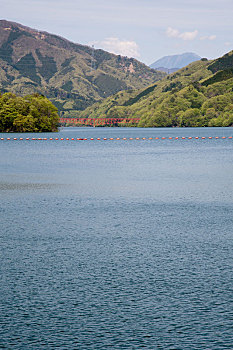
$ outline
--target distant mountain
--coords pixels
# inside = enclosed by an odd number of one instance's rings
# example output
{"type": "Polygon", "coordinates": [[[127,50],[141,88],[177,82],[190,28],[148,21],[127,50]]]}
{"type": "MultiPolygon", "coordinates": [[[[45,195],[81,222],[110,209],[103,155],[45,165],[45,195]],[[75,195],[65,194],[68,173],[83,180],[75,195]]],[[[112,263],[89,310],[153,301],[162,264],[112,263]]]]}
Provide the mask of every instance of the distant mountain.
{"type": "Polygon", "coordinates": [[[59,36],[36,30],[26,27],[22,25],[4,20],[0,20],[0,92],[11,92],[23,95],[37,92],[46,96],[62,111],[68,114],[77,114],[77,111],[82,110],[93,103],[124,89],[142,88],[159,80],[165,74],[158,72],[135,59],[112,54],[102,50],[95,50],[88,46],[73,43],[59,36]]]}
{"type": "Polygon", "coordinates": [[[194,62],[172,74],[168,75],[163,79],[146,88],[131,92],[127,91],[123,91],[100,102],[95,104],[81,113],[81,116],[99,117],[103,116],[126,117],[131,117],[140,118],[139,127],[183,127],[206,126],[233,126],[233,51],[232,51],[217,59],[208,61],[205,57],[198,61],[194,62]]]}
{"type": "Polygon", "coordinates": [[[193,62],[201,59],[201,57],[194,53],[183,53],[185,54],[176,55],[166,56],[156,61],[152,64],[149,66],[152,68],[169,73],[171,73],[179,69],[184,67],[193,62]]]}

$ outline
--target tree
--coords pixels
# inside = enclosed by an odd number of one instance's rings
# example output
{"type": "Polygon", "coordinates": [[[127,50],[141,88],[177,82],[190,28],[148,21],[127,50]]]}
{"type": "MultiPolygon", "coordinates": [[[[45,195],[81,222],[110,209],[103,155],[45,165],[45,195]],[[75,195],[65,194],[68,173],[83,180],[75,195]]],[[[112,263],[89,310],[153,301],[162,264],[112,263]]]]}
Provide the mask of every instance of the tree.
{"type": "Polygon", "coordinates": [[[199,109],[195,108],[190,108],[183,112],[180,112],[178,118],[178,119],[180,126],[190,127],[205,126],[203,125],[202,124],[202,116],[201,118],[199,109]]]}
{"type": "MultiPolygon", "coordinates": [[[[226,108],[227,105],[231,103],[231,99],[230,96],[226,95],[218,95],[220,96],[215,96],[211,98],[204,102],[202,106],[202,110],[203,114],[205,114],[207,110],[207,109],[212,108],[217,112],[221,112],[222,111],[226,108]]],[[[219,114],[221,113],[217,113],[219,114]]]]}
{"type": "Polygon", "coordinates": [[[11,93],[6,93],[0,96],[0,131],[7,132],[11,131],[16,132],[26,132],[28,131],[33,132],[40,131],[38,132],[47,131],[57,131],[59,118],[56,107],[45,97],[37,94],[20,97],[15,95],[11,93]]]}

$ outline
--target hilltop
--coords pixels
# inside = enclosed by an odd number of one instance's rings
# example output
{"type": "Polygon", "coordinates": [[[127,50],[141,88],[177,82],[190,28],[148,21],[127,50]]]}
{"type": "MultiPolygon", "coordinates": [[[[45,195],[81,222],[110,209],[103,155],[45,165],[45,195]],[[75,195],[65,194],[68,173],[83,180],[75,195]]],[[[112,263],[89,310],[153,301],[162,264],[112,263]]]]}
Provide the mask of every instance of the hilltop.
{"type": "Polygon", "coordinates": [[[56,106],[60,110],[66,113],[70,116],[71,113],[76,114],[78,110],[82,110],[94,103],[119,91],[137,88],[142,88],[157,81],[159,79],[165,75],[152,69],[135,59],[112,54],[102,50],[94,50],[88,46],[73,43],[59,36],[40,31],[12,22],[0,20],[0,93],[10,92],[21,95],[36,93],[42,94],[49,98],[56,106]]]}
{"type": "Polygon", "coordinates": [[[127,91],[120,92],[106,99],[101,103],[95,104],[81,113],[82,117],[88,116],[93,117],[103,116],[120,117],[140,117],[139,126],[144,127],[199,126],[229,126],[233,125],[233,51],[218,59],[210,61],[206,59],[202,59],[187,66],[146,88],[131,92],[127,91]]]}

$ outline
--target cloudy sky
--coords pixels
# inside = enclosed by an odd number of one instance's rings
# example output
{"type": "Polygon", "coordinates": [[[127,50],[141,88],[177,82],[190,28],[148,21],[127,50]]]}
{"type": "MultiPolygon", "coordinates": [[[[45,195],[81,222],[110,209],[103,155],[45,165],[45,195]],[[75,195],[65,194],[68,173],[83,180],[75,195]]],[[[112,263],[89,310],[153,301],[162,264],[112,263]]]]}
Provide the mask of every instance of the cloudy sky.
{"type": "Polygon", "coordinates": [[[17,22],[36,29],[60,35],[74,42],[89,45],[94,44],[96,48],[102,48],[114,53],[134,57],[149,65],[163,56],[188,52],[194,52],[203,57],[212,58],[218,57],[233,49],[233,0],[19,0],[0,0],[0,18],[17,22]]]}

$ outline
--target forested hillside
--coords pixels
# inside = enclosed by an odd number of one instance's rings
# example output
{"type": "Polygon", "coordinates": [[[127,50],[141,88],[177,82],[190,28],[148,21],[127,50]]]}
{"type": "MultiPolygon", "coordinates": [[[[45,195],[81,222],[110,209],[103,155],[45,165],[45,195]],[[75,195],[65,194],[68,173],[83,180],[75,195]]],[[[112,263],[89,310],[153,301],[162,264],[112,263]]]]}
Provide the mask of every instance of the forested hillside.
{"type": "Polygon", "coordinates": [[[140,117],[140,121],[139,126],[143,127],[210,126],[233,126],[233,51],[232,51],[220,58],[212,61],[205,59],[195,62],[154,84],[145,89],[120,92],[100,103],[96,104],[82,112],[81,116],[87,116],[96,117],[100,116],[123,117],[140,117]]]}
{"type": "Polygon", "coordinates": [[[0,20],[0,92],[12,92],[21,95],[36,93],[42,94],[49,98],[63,114],[72,115],[76,115],[78,110],[82,110],[93,103],[113,94],[121,90],[126,90],[134,88],[143,88],[163,77],[164,73],[158,72],[150,68],[135,59],[114,55],[102,50],[94,50],[88,46],[73,43],[61,37],[44,32],[39,31],[8,21],[0,20]]]}

